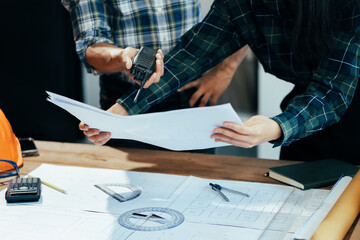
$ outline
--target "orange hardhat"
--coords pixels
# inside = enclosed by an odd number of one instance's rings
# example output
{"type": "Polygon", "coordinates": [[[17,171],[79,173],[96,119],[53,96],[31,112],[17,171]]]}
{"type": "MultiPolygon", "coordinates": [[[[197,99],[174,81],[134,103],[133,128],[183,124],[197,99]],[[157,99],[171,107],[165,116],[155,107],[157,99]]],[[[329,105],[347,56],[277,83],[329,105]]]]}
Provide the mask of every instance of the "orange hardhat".
{"type": "MultiPolygon", "coordinates": [[[[1,109],[0,110],[0,159],[14,161],[19,167],[23,164],[23,160],[21,150],[20,144],[17,138],[13,132],[10,124],[1,109]]],[[[3,171],[10,170],[9,165],[9,164],[0,161],[0,171],[3,171]]]]}

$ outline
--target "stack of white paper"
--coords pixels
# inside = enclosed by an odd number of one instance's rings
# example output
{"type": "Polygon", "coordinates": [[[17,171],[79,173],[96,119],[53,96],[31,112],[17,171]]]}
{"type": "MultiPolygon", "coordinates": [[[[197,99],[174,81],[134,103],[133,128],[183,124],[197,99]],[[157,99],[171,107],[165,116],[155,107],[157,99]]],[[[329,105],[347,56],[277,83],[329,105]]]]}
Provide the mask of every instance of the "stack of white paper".
{"type": "Polygon", "coordinates": [[[222,125],[224,121],[228,121],[242,124],[240,119],[230,104],[218,105],[220,106],[194,108],[155,113],[142,114],[131,116],[121,116],[107,112],[91,106],[48,91],[49,96],[48,101],[64,109],[77,118],[88,125],[92,128],[96,128],[102,131],[111,132],[111,137],[119,139],[128,139],[135,140],[161,147],[173,150],[186,150],[203,149],[230,145],[225,143],[215,142],[210,137],[214,128],[222,125]]]}

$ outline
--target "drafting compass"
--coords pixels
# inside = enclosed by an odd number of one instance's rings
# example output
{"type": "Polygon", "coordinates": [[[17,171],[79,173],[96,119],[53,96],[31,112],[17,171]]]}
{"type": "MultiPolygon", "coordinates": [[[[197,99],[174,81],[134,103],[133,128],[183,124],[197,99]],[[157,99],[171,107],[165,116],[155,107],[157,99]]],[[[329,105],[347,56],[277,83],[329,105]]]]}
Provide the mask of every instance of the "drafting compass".
{"type": "Polygon", "coordinates": [[[214,191],[218,192],[223,199],[228,202],[230,201],[228,197],[226,197],[224,193],[220,190],[225,190],[229,192],[237,194],[245,197],[249,197],[249,195],[245,193],[238,191],[234,190],[221,186],[218,184],[209,183],[209,184],[214,191]]]}
{"type": "Polygon", "coordinates": [[[112,183],[110,184],[101,184],[93,185],[96,187],[109,195],[115,199],[121,202],[123,202],[131,200],[137,198],[142,192],[141,188],[137,186],[132,185],[130,184],[112,183]],[[116,192],[110,188],[108,187],[118,187],[123,188],[130,191],[127,191],[123,193],[116,192]]]}
{"type": "Polygon", "coordinates": [[[155,207],[150,207],[146,208],[142,208],[136,209],[126,212],[119,217],[118,221],[120,225],[128,229],[139,231],[156,231],[170,229],[175,227],[183,223],[184,219],[183,214],[175,210],[167,208],[155,207]]]}

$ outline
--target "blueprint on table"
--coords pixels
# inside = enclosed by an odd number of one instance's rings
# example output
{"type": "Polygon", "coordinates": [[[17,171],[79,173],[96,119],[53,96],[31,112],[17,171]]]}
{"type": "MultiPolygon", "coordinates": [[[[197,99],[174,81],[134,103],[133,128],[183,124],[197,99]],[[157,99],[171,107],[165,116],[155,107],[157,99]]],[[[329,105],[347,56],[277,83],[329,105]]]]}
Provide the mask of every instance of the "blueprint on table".
{"type": "MultiPolygon", "coordinates": [[[[294,232],[307,221],[311,215],[327,201],[330,191],[316,189],[304,191],[287,186],[251,182],[205,179],[195,177],[105,169],[62,166],[43,164],[29,174],[69,191],[67,195],[46,186],[42,185],[42,196],[40,202],[24,204],[7,204],[4,198],[0,199],[0,231],[1,239],[19,239],[26,236],[38,239],[107,239],[217,239],[215,240],[240,239],[292,239],[294,232]],[[136,186],[141,189],[141,194],[136,198],[123,202],[118,201],[105,192],[98,189],[95,184],[116,186],[136,186]],[[251,197],[246,197],[231,193],[225,193],[230,201],[226,202],[220,195],[209,186],[210,181],[228,188],[247,193],[251,197]]],[[[125,195],[128,190],[111,188],[125,195]]],[[[342,189],[339,194],[346,186],[338,183],[337,187],[342,189]]]]}

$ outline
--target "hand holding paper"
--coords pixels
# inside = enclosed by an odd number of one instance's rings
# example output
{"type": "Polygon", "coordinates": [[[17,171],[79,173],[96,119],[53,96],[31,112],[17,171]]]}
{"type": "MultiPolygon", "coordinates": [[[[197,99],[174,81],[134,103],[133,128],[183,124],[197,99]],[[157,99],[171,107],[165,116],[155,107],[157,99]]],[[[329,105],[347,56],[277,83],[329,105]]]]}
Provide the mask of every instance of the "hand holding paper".
{"type": "Polygon", "coordinates": [[[131,116],[122,116],[107,112],[91,106],[62,96],[48,91],[49,97],[47,100],[64,109],[91,128],[95,128],[102,132],[111,132],[111,138],[136,140],[157,146],[173,150],[186,150],[203,149],[230,145],[228,143],[216,142],[210,138],[213,129],[222,125],[224,121],[228,121],[241,124],[240,119],[230,104],[226,104],[212,107],[208,107],[194,108],[155,113],[143,114],[131,116]]]}
{"type": "MultiPolygon", "coordinates": [[[[111,139],[111,133],[109,132],[102,132],[98,129],[93,128],[89,128],[89,126],[82,122],[80,122],[79,127],[88,138],[88,140],[92,142],[97,145],[103,145],[111,139]]],[[[116,103],[110,108],[106,111],[108,112],[124,116],[128,116],[127,112],[121,105],[116,103]]]]}
{"type": "Polygon", "coordinates": [[[237,146],[246,148],[250,148],[258,145],[262,143],[277,139],[281,137],[282,131],[278,123],[275,121],[267,117],[258,115],[252,117],[247,121],[242,124],[239,124],[230,122],[226,122],[220,127],[214,129],[214,134],[210,137],[215,139],[215,141],[219,141],[231,144],[237,146]]]}

